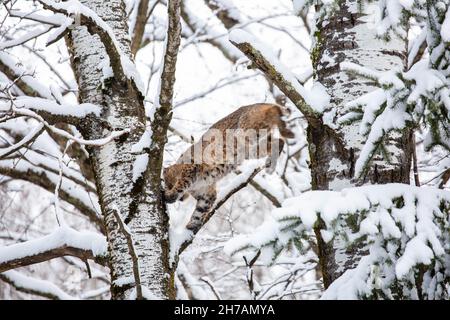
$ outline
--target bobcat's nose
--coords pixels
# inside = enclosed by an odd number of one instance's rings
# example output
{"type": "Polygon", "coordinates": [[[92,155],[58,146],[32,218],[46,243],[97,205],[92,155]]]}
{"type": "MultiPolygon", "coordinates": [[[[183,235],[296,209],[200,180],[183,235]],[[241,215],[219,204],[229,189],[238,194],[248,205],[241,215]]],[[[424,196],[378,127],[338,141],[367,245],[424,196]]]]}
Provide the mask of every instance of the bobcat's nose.
{"type": "Polygon", "coordinates": [[[164,191],[164,199],[166,203],[173,203],[177,201],[178,196],[179,195],[175,192],[166,191],[165,193],[164,191]]]}
{"type": "Polygon", "coordinates": [[[187,198],[188,194],[182,190],[173,189],[171,190],[166,190],[164,193],[164,198],[165,202],[170,203],[176,202],[177,201],[181,199],[184,200],[187,198]]]}

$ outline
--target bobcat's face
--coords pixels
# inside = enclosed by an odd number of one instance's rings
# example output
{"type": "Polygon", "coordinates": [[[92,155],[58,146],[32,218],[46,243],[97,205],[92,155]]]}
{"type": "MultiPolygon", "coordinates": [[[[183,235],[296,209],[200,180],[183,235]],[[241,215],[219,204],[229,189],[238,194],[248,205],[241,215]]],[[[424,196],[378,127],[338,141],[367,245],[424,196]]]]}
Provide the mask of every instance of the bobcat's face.
{"type": "Polygon", "coordinates": [[[176,177],[174,174],[174,172],[173,168],[175,165],[168,167],[163,169],[163,177],[165,185],[165,189],[168,190],[172,189],[174,185],[176,177]]]}
{"type": "Polygon", "coordinates": [[[190,184],[196,179],[197,166],[188,164],[175,164],[163,169],[163,175],[165,186],[165,190],[164,194],[166,202],[172,203],[182,198],[184,199],[184,196],[188,189],[190,184]]]}

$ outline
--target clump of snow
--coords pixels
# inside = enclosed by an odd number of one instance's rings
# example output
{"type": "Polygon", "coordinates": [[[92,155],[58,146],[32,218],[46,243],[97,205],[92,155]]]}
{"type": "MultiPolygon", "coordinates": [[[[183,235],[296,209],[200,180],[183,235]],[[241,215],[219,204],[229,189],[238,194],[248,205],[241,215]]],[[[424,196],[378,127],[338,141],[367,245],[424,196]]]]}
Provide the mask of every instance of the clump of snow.
{"type": "MultiPolygon", "coordinates": [[[[56,115],[66,116],[70,116],[80,118],[86,117],[87,115],[92,114],[99,116],[101,112],[101,108],[99,106],[89,103],[84,103],[77,105],[66,103],[60,104],[52,100],[35,97],[19,96],[13,102],[16,108],[22,108],[34,110],[47,112],[56,115]]],[[[11,101],[2,101],[0,104],[0,112],[6,112],[11,110],[11,101]]]]}
{"type": "Polygon", "coordinates": [[[48,235],[40,238],[0,248],[0,263],[35,255],[47,251],[64,246],[68,246],[91,251],[94,256],[105,256],[107,253],[107,245],[106,238],[100,234],[88,231],[78,231],[66,226],[57,229],[48,235]]]}
{"type": "Polygon", "coordinates": [[[131,153],[138,153],[142,152],[145,148],[149,148],[151,143],[151,131],[147,130],[144,131],[144,132],[137,143],[133,145],[131,149],[131,153]]]}
{"type": "Polygon", "coordinates": [[[148,154],[139,154],[141,155],[137,155],[135,160],[133,164],[132,179],[133,183],[135,183],[142,175],[145,171],[147,167],[149,159],[149,158],[148,154]]]}

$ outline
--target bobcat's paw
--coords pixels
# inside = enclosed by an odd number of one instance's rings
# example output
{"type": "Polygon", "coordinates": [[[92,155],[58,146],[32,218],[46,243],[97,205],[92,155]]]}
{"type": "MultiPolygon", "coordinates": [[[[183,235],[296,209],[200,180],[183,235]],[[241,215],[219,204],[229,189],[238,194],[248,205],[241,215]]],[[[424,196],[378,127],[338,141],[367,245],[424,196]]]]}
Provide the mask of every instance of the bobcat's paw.
{"type": "Polygon", "coordinates": [[[194,232],[199,230],[199,228],[203,225],[202,220],[202,218],[198,216],[194,215],[191,218],[191,219],[187,225],[186,224],[186,229],[194,232]]]}

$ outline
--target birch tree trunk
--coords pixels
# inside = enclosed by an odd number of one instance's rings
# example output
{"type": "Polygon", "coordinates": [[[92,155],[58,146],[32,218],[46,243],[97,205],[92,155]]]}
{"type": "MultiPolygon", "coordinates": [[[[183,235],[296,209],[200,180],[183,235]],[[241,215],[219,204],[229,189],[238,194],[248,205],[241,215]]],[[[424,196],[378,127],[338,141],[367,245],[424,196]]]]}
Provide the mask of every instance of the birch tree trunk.
{"type": "MultiPolygon", "coordinates": [[[[147,177],[160,177],[161,161],[155,161],[142,176],[133,182],[133,164],[139,155],[131,152],[132,148],[139,140],[145,130],[145,116],[143,98],[135,84],[129,80],[123,81],[115,77],[105,79],[104,71],[109,65],[117,62],[109,58],[102,43],[97,35],[91,35],[85,26],[75,27],[66,39],[70,52],[72,65],[79,87],[79,101],[100,105],[103,109],[101,120],[87,118],[80,129],[85,139],[96,139],[107,135],[114,131],[129,130],[129,133],[104,146],[89,148],[88,151],[92,162],[99,199],[103,213],[108,244],[112,299],[140,298],[135,284],[136,264],[131,255],[125,234],[121,230],[117,217],[126,222],[139,260],[140,290],[145,297],[165,298],[174,299],[173,272],[169,266],[168,221],[162,201],[160,183],[147,183],[147,177]]],[[[130,43],[124,2],[120,0],[105,1],[101,0],[83,0],[82,3],[96,12],[113,30],[123,52],[131,59],[130,43]]],[[[163,144],[159,150],[162,158],[163,144]]]]}
{"type": "MultiPolygon", "coordinates": [[[[356,0],[339,1],[339,7],[331,14],[318,19],[314,35],[315,45],[312,51],[312,59],[315,79],[324,85],[331,98],[329,107],[323,115],[321,123],[317,125],[309,125],[307,137],[311,162],[312,186],[314,190],[339,190],[348,187],[370,184],[379,184],[395,182],[409,183],[411,146],[409,133],[392,135],[386,145],[386,149],[377,155],[365,175],[359,178],[354,177],[355,162],[365,140],[359,132],[359,124],[338,126],[336,119],[343,115],[345,104],[375,89],[371,82],[352,76],[340,69],[339,64],[344,61],[357,63],[363,66],[382,71],[387,70],[403,70],[406,63],[407,41],[395,35],[387,42],[377,38],[375,28],[370,22],[371,15],[359,12],[356,0]]],[[[323,227],[323,222],[316,226],[315,231],[319,246],[319,256],[325,287],[327,287],[348,268],[352,268],[358,260],[358,248],[345,251],[338,239],[331,243],[325,243],[320,232],[323,227]]]]}

